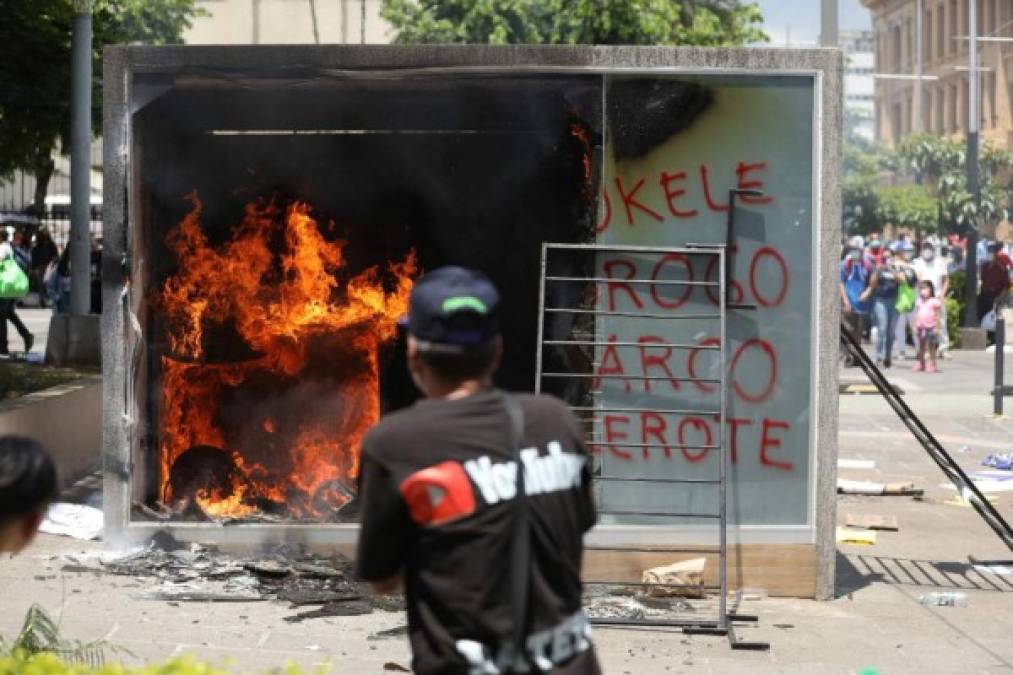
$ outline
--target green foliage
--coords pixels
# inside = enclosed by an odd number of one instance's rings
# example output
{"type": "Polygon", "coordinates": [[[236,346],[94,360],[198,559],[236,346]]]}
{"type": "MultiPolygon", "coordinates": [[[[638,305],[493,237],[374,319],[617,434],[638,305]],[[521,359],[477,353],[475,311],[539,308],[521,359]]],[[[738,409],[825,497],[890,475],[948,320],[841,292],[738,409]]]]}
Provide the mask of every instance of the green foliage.
{"type": "Polygon", "coordinates": [[[925,187],[917,184],[905,184],[903,185],[882,187],[878,190],[879,200],[877,207],[877,214],[880,222],[888,222],[900,227],[928,231],[934,231],[937,227],[938,204],[925,187]]]}
{"type": "MultiPolygon", "coordinates": [[[[104,663],[106,651],[116,650],[103,641],[85,643],[69,640],[62,637],[57,623],[39,605],[33,605],[28,611],[22,628],[18,635],[9,645],[0,637],[0,654],[8,653],[16,660],[28,660],[42,654],[48,654],[58,658],[62,658],[72,663],[85,665],[91,668],[98,668],[104,663]]],[[[0,675],[5,673],[0,660],[0,675]]]]}
{"type": "MultiPolygon", "coordinates": [[[[228,675],[229,670],[205,663],[188,656],[174,658],[163,663],[134,667],[127,667],[120,664],[109,664],[97,666],[90,666],[67,662],[56,655],[49,653],[30,655],[24,652],[18,652],[4,657],[0,655],[0,675],[228,675]]],[[[304,671],[297,666],[290,664],[270,672],[288,675],[300,675],[304,671]]],[[[331,672],[327,666],[321,666],[314,671],[319,675],[331,672]]]]}
{"type": "Polygon", "coordinates": [[[970,228],[1001,219],[1009,203],[1009,186],[1000,181],[1013,162],[1013,157],[1007,151],[985,143],[979,153],[980,208],[973,199],[966,186],[966,170],[967,162],[965,145],[959,141],[927,134],[915,134],[902,139],[896,149],[899,170],[912,174],[915,180],[929,188],[939,199],[939,210],[945,223],[950,226],[946,230],[965,232],[970,228]]]}
{"type": "Polygon", "coordinates": [[[951,345],[955,347],[960,345],[960,327],[964,325],[966,310],[965,292],[966,282],[966,275],[964,271],[955,271],[949,275],[948,295],[945,301],[946,316],[951,345]]]}
{"type": "Polygon", "coordinates": [[[395,42],[405,44],[425,43],[520,44],[607,44],[731,46],[768,40],[762,29],[762,16],[756,4],[742,4],[738,1],[686,0],[679,2],[672,0],[383,0],[381,14],[397,31],[395,42]]]}
{"type": "MultiPolygon", "coordinates": [[[[52,170],[52,155],[55,148],[69,149],[71,82],[71,35],[74,13],[73,0],[33,0],[4,3],[0,25],[0,179],[8,178],[17,170],[27,170],[46,182],[52,170]]],[[[93,0],[93,129],[97,135],[101,130],[101,50],[105,44],[128,42],[163,44],[181,42],[182,33],[200,13],[195,0],[93,0]]],[[[36,195],[37,206],[43,196],[36,195]]]]}

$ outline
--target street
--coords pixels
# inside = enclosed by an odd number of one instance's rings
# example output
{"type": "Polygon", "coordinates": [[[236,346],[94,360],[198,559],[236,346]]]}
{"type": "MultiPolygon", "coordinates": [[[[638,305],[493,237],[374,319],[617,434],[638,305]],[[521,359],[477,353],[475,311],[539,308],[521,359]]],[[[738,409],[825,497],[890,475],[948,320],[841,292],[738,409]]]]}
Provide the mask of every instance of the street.
{"type": "MultiPolygon", "coordinates": [[[[874,546],[839,545],[836,598],[828,602],[772,598],[743,602],[741,612],[758,614],[758,624],[736,628],[740,639],[770,641],[770,652],[731,651],[725,639],[667,631],[596,628],[595,639],[606,673],[733,672],[768,673],[856,672],[870,666],[883,673],[922,672],[1013,672],[1013,646],[1007,633],[1013,620],[1013,577],[977,571],[968,562],[968,554],[980,559],[1009,559],[1010,553],[970,508],[945,503],[955,497],[940,472],[878,395],[842,395],[841,402],[840,458],[875,461],[874,469],[840,469],[841,478],[887,482],[908,480],[926,491],[923,498],[900,497],[838,496],[838,523],[843,524],[848,513],[897,517],[899,531],[881,531],[874,546]],[[926,607],[918,602],[927,593],[951,590],[967,592],[967,607],[926,607]]],[[[379,672],[386,663],[410,664],[406,637],[373,638],[378,632],[404,625],[403,613],[380,611],[364,616],[312,619],[295,625],[284,620],[297,612],[281,602],[168,602],[135,599],[148,584],[146,580],[61,570],[65,565],[90,560],[104,550],[102,544],[45,535],[24,555],[0,562],[1,634],[12,635],[31,603],[38,602],[61,618],[65,636],[83,640],[103,638],[130,650],[141,662],[189,652],[218,663],[231,662],[239,673],[271,668],[290,660],[304,665],[329,664],[332,672],[379,672]]],[[[1013,422],[990,417],[991,355],[957,351],[936,376],[910,372],[909,362],[901,362],[888,374],[906,392],[906,400],[968,472],[982,469],[980,462],[990,452],[1010,452],[1013,422]]],[[[1013,492],[997,493],[999,510],[1010,518],[1013,492]]],[[[35,331],[45,326],[44,312],[29,310],[24,313],[35,331]]],[[[844,369],[842,383],[863,381],[861,370],[844,369]]]]}

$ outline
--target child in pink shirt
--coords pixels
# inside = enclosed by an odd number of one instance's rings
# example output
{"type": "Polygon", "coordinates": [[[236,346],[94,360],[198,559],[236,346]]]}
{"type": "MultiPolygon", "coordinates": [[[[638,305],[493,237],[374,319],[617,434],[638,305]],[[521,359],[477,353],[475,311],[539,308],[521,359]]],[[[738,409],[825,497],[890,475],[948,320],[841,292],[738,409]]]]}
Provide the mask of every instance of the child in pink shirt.
{"type": "Polygon", "coordinates": [[[919,340],[918,359],[912,370],[933,373],[937,372],[937,353],[939,341],[940,323],[942,312],[944,306],[942,300],[935,297],[933,282],[924,279],[919,285],[919,297],[916,304],[915,313],[915,327],[917,331],[919,340]],[[926,365],[926,350],[929,355],[929,363],[926,365]]]}

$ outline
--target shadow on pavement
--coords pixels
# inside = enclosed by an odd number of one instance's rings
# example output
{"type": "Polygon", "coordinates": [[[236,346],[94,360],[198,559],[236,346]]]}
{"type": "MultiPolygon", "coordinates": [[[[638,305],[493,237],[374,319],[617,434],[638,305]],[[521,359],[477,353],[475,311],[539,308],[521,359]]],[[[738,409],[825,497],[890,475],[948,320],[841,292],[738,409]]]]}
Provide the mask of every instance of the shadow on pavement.
{"type": "Polygon", "coordinates": [[[981,571],[968,562],[954,561],[934,561],[859,554],[844,554],[838,550],[835,595],[840,597],[877,583],[957,590],[975,590],[1005,593],[1013,593],[1013,578],[981,571]]]}

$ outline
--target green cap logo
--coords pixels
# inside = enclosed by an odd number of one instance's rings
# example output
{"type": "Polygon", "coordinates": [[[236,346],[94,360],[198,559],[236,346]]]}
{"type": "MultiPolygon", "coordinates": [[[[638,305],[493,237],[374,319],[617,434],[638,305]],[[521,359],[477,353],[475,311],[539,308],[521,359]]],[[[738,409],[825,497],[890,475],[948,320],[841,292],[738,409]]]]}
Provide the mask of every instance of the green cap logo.
{"type": "Polygon", "coordinates": [[[488,312],[487,306],[479,299],[473,296],[457,296],[445,299],[442,305],[442,310],[446,315],[464,309],[469,309],[474,311],[479,314],[484,315],[488,312]]]}

